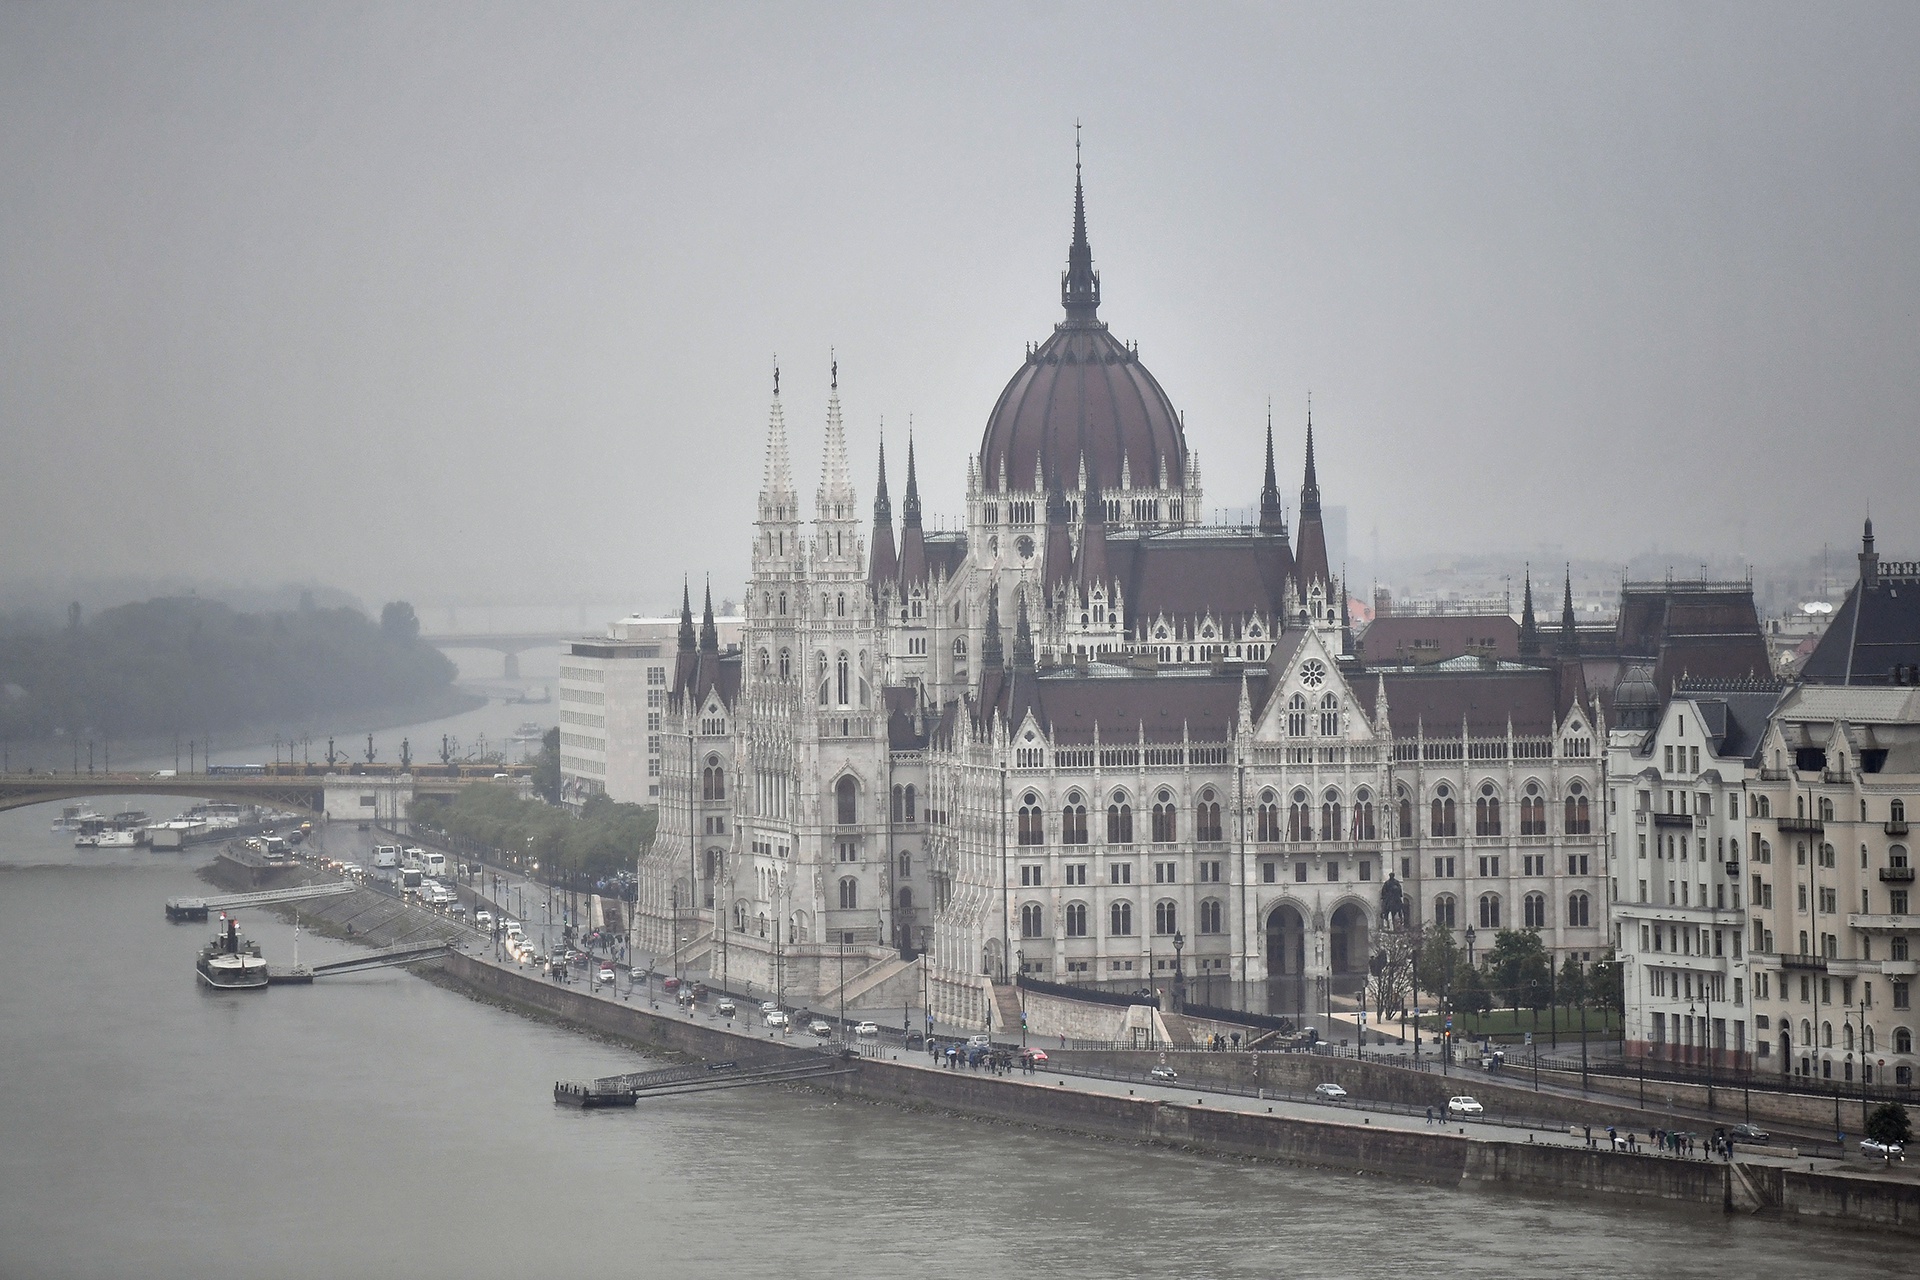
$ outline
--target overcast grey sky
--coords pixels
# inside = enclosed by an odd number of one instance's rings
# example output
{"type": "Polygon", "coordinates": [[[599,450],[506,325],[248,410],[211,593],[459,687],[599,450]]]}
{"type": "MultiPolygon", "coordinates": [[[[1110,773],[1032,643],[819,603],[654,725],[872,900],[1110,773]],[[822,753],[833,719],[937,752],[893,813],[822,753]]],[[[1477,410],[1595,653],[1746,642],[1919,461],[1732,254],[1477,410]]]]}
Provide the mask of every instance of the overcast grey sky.
{"type": "Polygon", "coordinates": [[[1074,120],[1084,121],[1089,227],[1109,320],[1183,408],[1212,508],[1252,503],[1268,397],[1292,488],[1311,389],[1326,500],[1349,505],[1356,551],[1377,523],[1382,552],[1555,547],[1619,560],[1651,548],[1775,555],[1853,538],[1869,501],[1887,554],[1919,553],[1920,5],[668,6],[565,4],[3,5],[0,17],[0,574],[194,573],[236,582],[313,576],[372,598],[661,601],[686,569],[734,594],[744,574],[774,353],[779,355],[802,492],[814,489],[832,345],[865,500],[880,417],[897,444],[913,418],[929,515],[959,515],[966,463],[1002,385],[1055,320],[1070,219],[1074,120]]]}

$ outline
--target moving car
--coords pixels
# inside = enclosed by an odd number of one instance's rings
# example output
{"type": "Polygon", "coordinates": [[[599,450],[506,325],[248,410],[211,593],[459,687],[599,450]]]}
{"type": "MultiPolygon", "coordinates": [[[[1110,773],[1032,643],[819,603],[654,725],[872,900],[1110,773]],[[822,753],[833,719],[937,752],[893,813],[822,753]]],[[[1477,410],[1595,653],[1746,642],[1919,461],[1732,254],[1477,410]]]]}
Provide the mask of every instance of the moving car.
{"type": "Polygon", "coordinates": [[[663,981],[663,990],[670,992],[677,991],[681,985],[681,981],[678,977],[672,976],[668,976],[663,981]]]}
{"type": "Polygon", "coordinates": [[[777,1010],[765,1014],[765,1025],[770,1028],[783,1029],[790,1026],[790,1018],[785,1012],[777,1010]]]}
{"type": "Polygon", "coordinates": [[[1342,1086],[1332,1082],[1318,1084],[1313,1091],[1313,1095],[1317,1100],[1333,1102],[1345,1101],[1349,1094],[1342,1086]]]}
{"type": "Polygon", "coordinates": [[[809,1023],[807,1029],[809,1033],[817,1037],[824,1038],[830,1037],[832,1033],[832,1028],[824,1019],[814,1018],[809,1023]]]}
{"type": "Polygon", "coordinates": [[[1889,1163],[1897,1159],[1904,1164],[1904,1147],[1898,1143],[1885,1143],[1870,1138],[1861,1140],[1860,1149],[1864,1156],[1880,1158],[1889,1163]]]}
{"type": "Polygon", "coordinates": [[[1163,1065],[1159,1065],[1152,1068],[1149,1073],[1150,1077],[1155,1081],[1170,1082],[1178,1079],[1178,1073],[1173,1068],[1163,1065]]]}
{"type": "Polygon", "coordinates": [[[863,1020],[854,1027],[855,1035],[863,1037],[876,1037],[880,1033],[877,1024],[870,1020],[863,1020]]]}
{"type": "Polygon", "coordinates": [[[779,1011],[779,1004],[773,1000],[766,1000],[761,1002],[759,1007],[762,1014],[769,1014],[779,1011]]]}
{"type": "Polygon", "coordinates": [[[1474,1097],[1461,1095],[1449,1098],[1447,1105],[1447,1111],[1450,1116],[1465,1118],[1478,1118],[1484,1116],[1484,1107],[1474,1097]]]}
{"type": "Polygon", "coordinates": [[[612,966],[602,965],[598,971],[596,977],[596,984],[612,984],[615,980],[615,974],[612,966]]]}
{"type": "Polygon", "coordinates": [[[989,1036],[985,1034],[976,1034],[969,1037],[966,1047],[971,1050],[986,1050],[991,1048],[991,1041],[989,1036]]]}
{"type": "Polygon", "coordinates": [[[1030,1048],[1022,1051],[1022,1057],[1033,1064],[1038,1065],[1048,1062],[1049,1058],[1045,1051],[1037,1048],[1030,1048]]]}
{"type": "Polygon", "coordinates": [[[723,998],[717,1004],[716,1011],[719,1016],[730,1018],[736,1016],[737,1010],[735,1003],[731,998],[723,998]]]}
{"type": "Polygon", "coordinates": [[[495,921],[492,912],[482,908],[474,915],[474,922],[477,927],[490,928],[495,921]]]}
{"type": "Polygon", "coordinates": [[[1732,1127],[1729,1133],[1729,1139],[1735,1142],[1758,1143],[1768,1143],[1772,1137],[1769,1132],[1748,1124],[1743,1123],[1732,1127]]]}

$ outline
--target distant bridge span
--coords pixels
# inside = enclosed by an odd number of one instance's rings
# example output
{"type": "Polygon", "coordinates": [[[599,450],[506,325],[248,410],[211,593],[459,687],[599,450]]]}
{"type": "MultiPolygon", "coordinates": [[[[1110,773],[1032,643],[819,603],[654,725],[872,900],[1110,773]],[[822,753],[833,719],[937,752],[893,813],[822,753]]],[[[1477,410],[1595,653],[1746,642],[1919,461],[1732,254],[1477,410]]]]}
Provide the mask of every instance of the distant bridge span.
{"type": "Polygon", "coordinates": [[[101,773],[0,773],[0,811],[59,801],[109,795],[175,795],[191,799],[218,800],[311,814],[338,820],[366,818],[388,825],[404,820],[411,800],[424,795],[451,795],[474,783],[492,782],[503,773],[515,786],[530,787],[532,765],[420,765],[405,773],[395,767],[327,770],[322,766],[258,766],[260,773],[201,773],[166,775],[135,772],[101,773]]]}
{"type": "Polygon", "coordinates": [[[493,633],[423,634],[419,638],[422,642],[440,649],[480,649],[496,651],[504,655],[504,679],[519,679],[518,654],[529,649],[561,646],[581,637],[574,633],[532,632],[497,632],[493,633]]]}

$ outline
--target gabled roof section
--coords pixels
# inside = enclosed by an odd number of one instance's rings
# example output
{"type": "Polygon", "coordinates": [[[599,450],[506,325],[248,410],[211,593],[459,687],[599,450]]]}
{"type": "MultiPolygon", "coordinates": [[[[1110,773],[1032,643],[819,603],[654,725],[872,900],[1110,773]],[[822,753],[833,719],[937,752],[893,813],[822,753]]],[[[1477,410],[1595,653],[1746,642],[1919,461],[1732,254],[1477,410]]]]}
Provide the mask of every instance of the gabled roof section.
{"type": "Polygon", "coordinates": [[[1122,582],[1126,595],[1126,624],[1129,629],[1162,615],[1174,618],[1212,617],[1217,621],[1241,618],[1256,611],[1273,620],[1281,619],[1292,558],[1284,537],[1260,534],[1253,530],[1224,530],[1215,528],[1154,535],[1117,536],[1108,533],[1106,555],[1112,577],[1122,582]]]}
{"type": "Polygon", "coordinates": [[[1521,626],[1506,614],[1411,615],[1390,614],[1375,618],[1359,636],[1363,651],[1370,664],[1424,664],[1486,653],[1500,659],[1512,660],[1520,657],[1521,626]]]}
{"type": "Polygon", "coordinates": [[[1829,685],[1888,685],[1898,678],[1909,684],[1920,677],[1920,563],[1877,565],[1874,583],[1857,580],[1815,649],[1804,664],[1799,675],[1805,682],[1829,685]],[[1914,674],[1895,676],[1901,667],[1914,674]]]}
{"type": "Polygon", "coordinates": [[[1428,738],[1459,737],[1463,721],[1471,735],[1478,737],[1502,737],[1510,724],[1515,735],[1540,736],[1554,732],[1562,716],[1560,679],[1556,670],[1536,667],[1515,667],[1502,670],[1463,672],[1432,669],[1391,669],[1381,673],[1380,681],[1358,680],[1353,691],[1372,716],[1379,684],[1384,683],[1389,706],[1389,724],[1395,738],[1410,738],[1423,729],[1428,738]]]}

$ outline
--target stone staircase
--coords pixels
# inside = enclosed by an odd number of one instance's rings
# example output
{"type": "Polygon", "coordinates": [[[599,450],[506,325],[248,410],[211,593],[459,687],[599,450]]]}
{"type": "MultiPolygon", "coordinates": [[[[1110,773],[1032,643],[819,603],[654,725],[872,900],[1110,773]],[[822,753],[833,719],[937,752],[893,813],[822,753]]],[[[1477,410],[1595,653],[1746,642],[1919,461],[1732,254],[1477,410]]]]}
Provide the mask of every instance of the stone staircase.
{"type": "Polygon", "coordinates": [[[1022,1008],[1019,990],[1016,985],[996,983],[992,986],[996,1027],[996,1031],[1008,1037],[1018,1036],[1022,1029],[1022,1008]]]}
{"type": "Polygon", "coordinates": [[[818,1001],[821,1008],[834,1008],[843,998],[848,1007],[856,1006],[860,998],[911,968],[914,962],[904,960],[895,955],[863,970],[847,980],[843,987],[837,987],[825,993],[818,1001]]]}
{"type": "Polygon", "coordinates": [[[1189,1049],[1195,1047],[1192,1031],[1183,1015],[1174,1012],[1162,1010],[1159,1020],[1167,1033],[1168,1047],[1174,1049],[1189,1049]]]}

